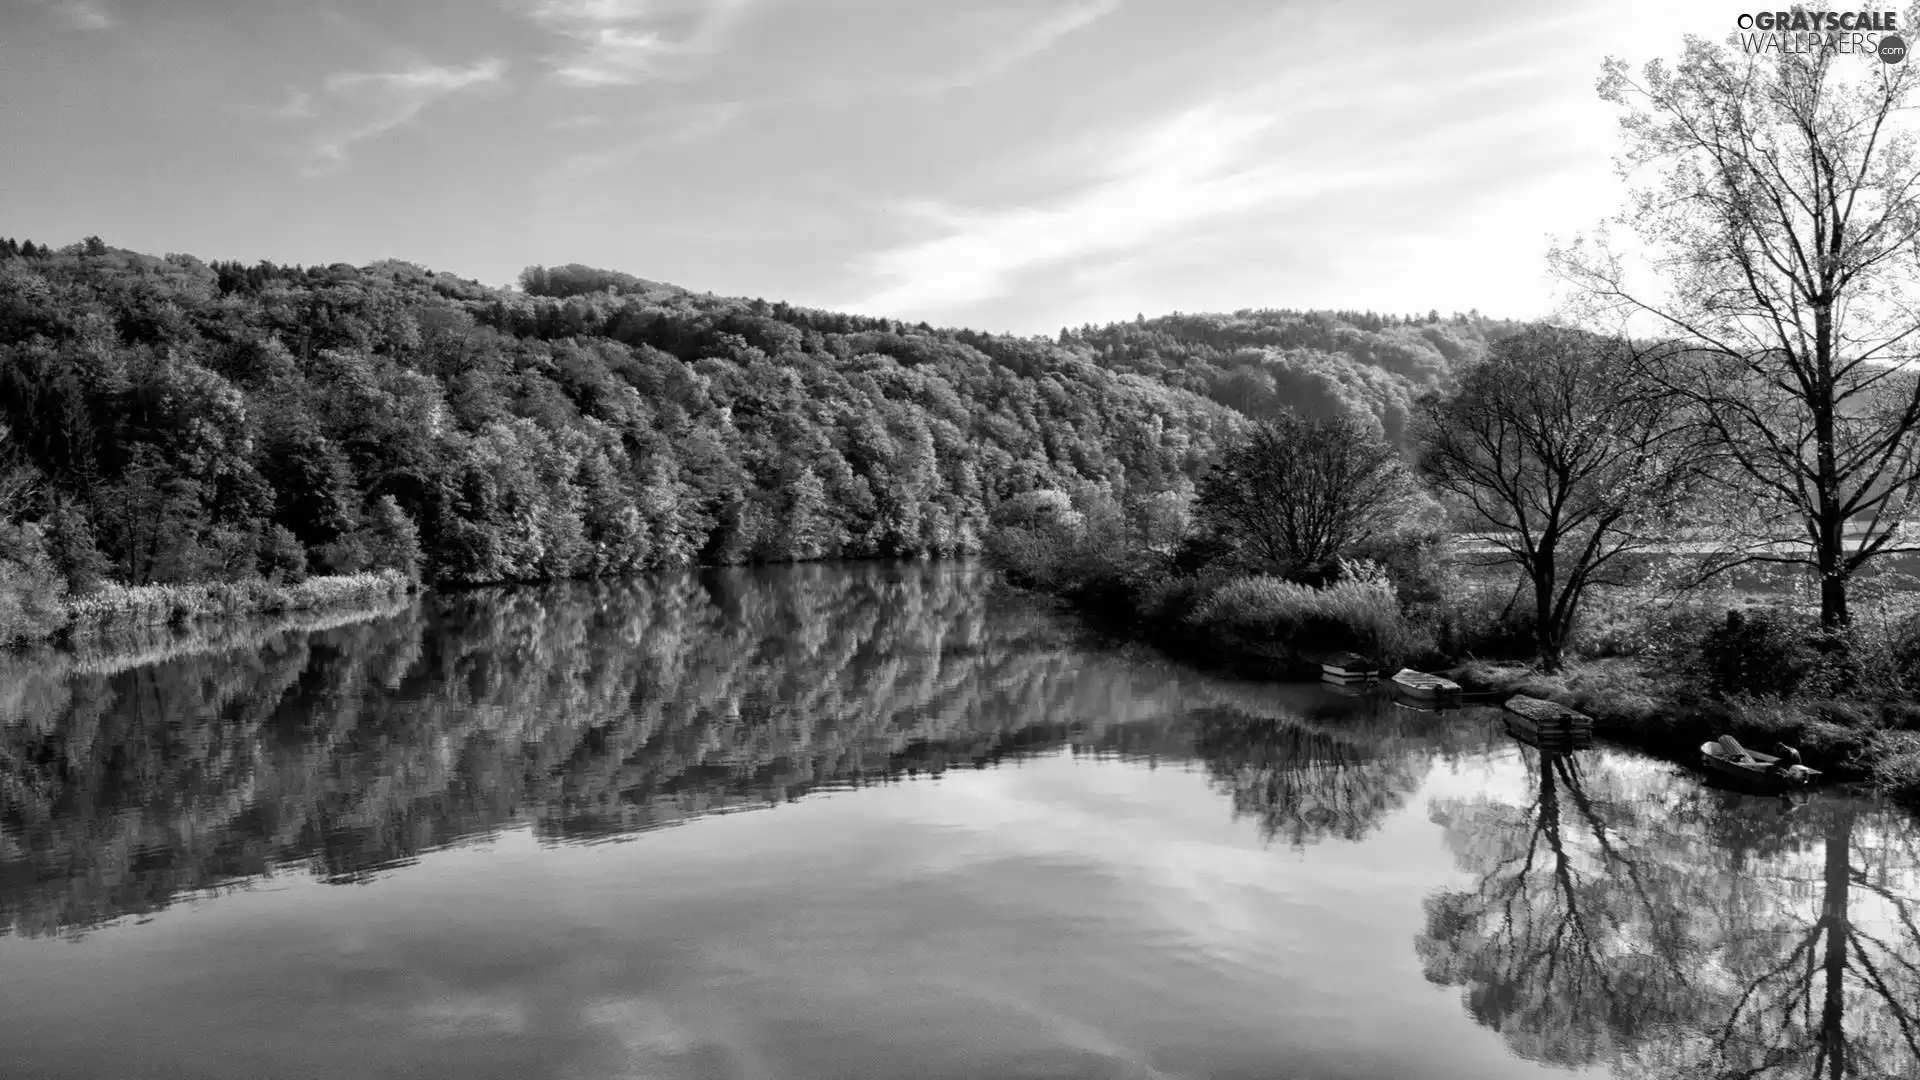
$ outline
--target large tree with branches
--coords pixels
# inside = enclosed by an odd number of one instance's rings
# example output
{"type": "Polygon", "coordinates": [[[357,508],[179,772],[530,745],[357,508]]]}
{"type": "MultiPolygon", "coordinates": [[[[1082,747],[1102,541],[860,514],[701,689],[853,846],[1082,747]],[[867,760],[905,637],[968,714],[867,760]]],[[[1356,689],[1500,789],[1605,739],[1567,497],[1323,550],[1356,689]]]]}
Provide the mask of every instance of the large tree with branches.
{"type": "Polygon", "coordinates": [[[1419,404],[1414,423],[1420,471],[1438,491],[1451,497],[1464,522],[1492,547],[1487,562],[1516,564],[1533,590],[1537,657],[1546,670],[1556,670],[1582,601],[1595,586],[1624,583],[1618,574],[1630,556],[1667,537],[1690,497],[1697,469],[1674,396],[1636,380],[1637,359],[1629,343],[1569,328],[1539,324],[1497,342],[1486,361],[1466,370],[1452,393],[1430,395],[1419,404]]]}
{"type": "Polygon", "coordinates": [[[1241,441],[1224,449],[1218,462],[1202,480],[1196,502],[1197,517],[1217,536],[1229,542],[1242,562],[1267,571],[1308,572],[1320,570],[1355,547],[1395,531],[1415,504],[1412,482],[1396,450],[1350,418],[1310,419],[1288,412],[1254,426],[1241,441]]]}
{"type": "Polygon", "coordinates": [[[1832,628],[1849,622],[1848,583],[1876,557],[1915,551],[1905,521],[1919,477],[1920,385],[1910,365],[1920,330],[1920,177],[1911,122],[1916,66],[1832,49],[1757,52],[1690,37],[1676,67],[1655,61],[1637,79],[1622,60],[1607,60],[1600,95],[1625,109],[1622,176],[1638,185],[1621,220],[1639,237],[1660,288],[1629,280],[1628,261],[1602,237],[1556,252],[1556,264],[1594,305],[1589,311],[1657,327],[1669,346],[1648,371],[1667,388],[1686,397],[1715,450],[1724,505],[1742,510],[1708,572],[1754,562],[1805,566],[1820,578],[1822,623],[1832,628]]]}

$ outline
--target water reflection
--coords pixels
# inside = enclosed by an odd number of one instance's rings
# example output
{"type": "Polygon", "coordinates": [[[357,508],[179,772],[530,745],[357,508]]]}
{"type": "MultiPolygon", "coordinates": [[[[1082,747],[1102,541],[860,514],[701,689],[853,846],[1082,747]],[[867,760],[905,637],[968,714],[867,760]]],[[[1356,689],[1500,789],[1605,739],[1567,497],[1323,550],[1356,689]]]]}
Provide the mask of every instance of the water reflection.
{"type": "Polygon", "coordinates": [[[721,571],[540,589],[440,595],[381,619],[284,631],[194,652],[168,647],[116,665],[110,657],[11,658],[0,752],[0,927],[35,937],[163,908],[175,896],[296,867],[338,883],[361,882],[437,848],[526,821],[549,842],[620,838],[718,811],[770,806],[816,791],[879,784],[1056,749],[1172,760],[1192,759],[1196,716],[1206,720],[1199,752],[1229,785],[1251,785],[1235,801],[1296,844],[1325,833],[1353,838],[1414,790],[1431,746],[1403,738],[1388,751],[1354,731],[1329,735],[1343,715],[1360,719],[1375,706],[1293,689],[1286,700],[1234,700],[1232,687],[1147,658],[1094,651],[1059,617],[1015,601],[989,602],[989,578],[976,568],[863,566],[721,571]],[[1208,699],[1222,703],[1202,715],[1189,706],[1208,699]]]}
{"type": "MultiPolygon", "coordinates": [[[[1516,744],[1490,709],[1436,715],[1395,707],[1389,697],[1222,679],[1093,642],[1048,609],[995,593],[986,573],[966,566],[868,565],[719,571],[540,589],[435,596],[376,617],[147,643],[142,652],[0,657],[0,949],[45,985],[16,984],[8,1007],[39,1009],[0,1049],[107,1057],[73,1003],[145,985],[100,1015],[150,1025],[141,1046],[169,1046],[175,1023],[214,1033],[249,1015],[291,1055],[324,1044],[347,1056],[342,1075],[456,1061],[467,1075],[563,1075],[541,1063],[672,1020],[769,1075],[898,1075],[886,1048],[919,1037],[935,1059],[920,1075],[976,1075],[979,1047],[1026,1039],[1001,1075],[1091,1075],[1124,1057],[1140,1075],[1532,1075],[1588,1066],[1631,1077],[1911,1076],[1920,1003],[1919,859],[1910,818],[1824,792],[1795,805],[1706,788],[1673,768],[1604,749],[1555,754],[1516,744]],[[209,919],[126,920],[233,887],[258,891],[195,908],[209,919]],[[664,834],[660,827],[798,801],[805,806],[664,834]],[[445,1059],[439,1042],[514,1036],[517,1059],[490,1042],[445,1059]],[[241,910],[273,931],[226,938],[241,910]]],[[[715,1075],[701,1059],[654,1047],[659,1075],[715,1075]]]]}
{"type": "Polygon", "coordinates": [[[1432,747],[1371,730],[1357,713],[1345,727],[1311,719],[1276,724],[1270,715],[1213,707],[1196,710],[1195,750],[1220,788],[1230,796],[1235,814],[1256,820],[1263,837],[1299,847],[1326,836],[1356,842],[1373,831],[1420,787],[1432,757],[1432,747]]]}
{"type": "Polygon", "coordinates": [[[1473,887],[1432,894],[1417,948],[1430,981],[1464,988],[1467,1011],[1524,1058],[1564,1066],[1611,1065],[1616,1075],[1639,1077],[1885,1077],[1913,1075],[1920,1062],[1920,928],[1920,862],[1910,818],[1854,799],[1768,800],[1674,781],[1669,769],[1602,753],[1558,754],[1520,748],[1527,778],[1524,800],[1491,796],[1436,800],[1430,812],[1473,887]]]}

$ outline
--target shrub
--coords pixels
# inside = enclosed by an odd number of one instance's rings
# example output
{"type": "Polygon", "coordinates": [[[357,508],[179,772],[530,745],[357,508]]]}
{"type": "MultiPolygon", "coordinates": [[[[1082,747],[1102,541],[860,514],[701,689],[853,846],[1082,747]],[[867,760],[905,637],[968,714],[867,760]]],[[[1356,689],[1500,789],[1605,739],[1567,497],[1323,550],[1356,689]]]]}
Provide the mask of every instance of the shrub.
{"type": "Polygon", "coordinates": [[[1708,634],[1698,648],[1706,679],[1721,694],[1790,697],[1798,692],[1820,665],[1821,658],[1810,643],[1807,633],[1790,614],[1773,609],[1750,612],[1729,612],[1726,623],[1708,634]]]}
{"type": "Polygon", "coordinates": [[[1391,581],[1403,607],[1408,612],[1438,612],[1457,585],[1456,575],[1447,556],[1447,536],[1438,530],[1401,533],[1373,540],[1355,547],[1348,554],[1353,560],[1374,563],[1382,567],[1391,581]]]}
{"type": "Polygon", "coordinates": [[[1516,659],[1531,658],[1536,651],[1535,616],[1530,594],[1523,589],[1519,594],[1492,588],[1476,588],[1468,593],[1457,607],[1438,611],[1436,630],[1440,647],[1448,653],[1470,655],[1485,658],[1516,659]]]}
{"type": "Polygon", "coordinates": [[[1189,622],[1208,630],[1244,640],[1266,639],[1284,645],[1359,649],[1374,654],[1384,663],[1395,663],[1428,647],[1404,620],[1392,584],[1376,566],[1354,565],[1342,579],[1320,590],[1263,575],[1235,579],[1221,586],[1195,610],[1189,622]]]}

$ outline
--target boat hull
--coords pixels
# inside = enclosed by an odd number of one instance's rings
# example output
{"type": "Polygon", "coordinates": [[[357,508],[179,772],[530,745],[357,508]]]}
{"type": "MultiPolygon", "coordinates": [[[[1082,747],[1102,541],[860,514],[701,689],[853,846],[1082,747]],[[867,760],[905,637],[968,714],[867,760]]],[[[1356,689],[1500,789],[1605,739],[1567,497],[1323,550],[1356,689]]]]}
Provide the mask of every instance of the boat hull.
{"type": "Polygon", "coordinates": [[[1746,784],[1771,790],[1780,790],[1807,786],[1821,773],[1797,764],[1783,771],[1774,768],[1779,759],[1772,755],[1748,752],[1748,761],[1734,761],[1716,741],[1701,745],[1702,765],[1711,772],[1746,784]]]}
{"type": "Polygon", "coordinates": [[[1364,657],[1351,653],[1337,653],[1327,657],[1321,662],[1322,676],[1325,681],[1377,681],[1381,674],[1379,668],[1364,657]]]}
{"type": "Polygon", "coordinates": [[[1449,680],[1404,669],[1388,680],[1396,694],[1421,703],[1441,705],[1458,705],[1461,699],[1461,687],[1449,680]]]}

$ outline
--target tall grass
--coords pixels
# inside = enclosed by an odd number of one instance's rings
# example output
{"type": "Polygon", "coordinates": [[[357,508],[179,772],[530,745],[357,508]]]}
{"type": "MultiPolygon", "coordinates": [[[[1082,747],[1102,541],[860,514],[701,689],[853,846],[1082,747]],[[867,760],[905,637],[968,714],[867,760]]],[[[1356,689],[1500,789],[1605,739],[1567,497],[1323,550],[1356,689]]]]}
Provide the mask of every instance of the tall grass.
{"type": "Polygon", "coordinates": [[[1220,585],[1187,618],[1194,627],[1246,643],[1267,643],[1294,648],[1347,648],[1364,652],[1393,667],[1431,650],[1432,642],[1405,619],[1394,586],[1377,568],[1364,564],[1346,564],[1342,578],[1324,587],[1316,588],[1265,575],[1237,578],[1220,585]]]}
{"type": "Polygon", "coordinates": [[[185,624],[203,617],[227,618],[236,616],[319,610],[377,603],[403,595],[414,587],[409,577],[397,571],[391,569],[345,575],[313,577],[294,584],[276,584],[257,579],[243,582],[136,586],[108,585],[84,596],[67,598],[60,630],[69,636],[80,637],[143,627],[185,624]]]}

